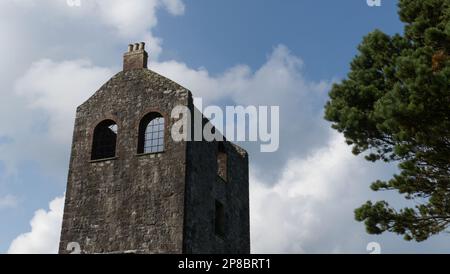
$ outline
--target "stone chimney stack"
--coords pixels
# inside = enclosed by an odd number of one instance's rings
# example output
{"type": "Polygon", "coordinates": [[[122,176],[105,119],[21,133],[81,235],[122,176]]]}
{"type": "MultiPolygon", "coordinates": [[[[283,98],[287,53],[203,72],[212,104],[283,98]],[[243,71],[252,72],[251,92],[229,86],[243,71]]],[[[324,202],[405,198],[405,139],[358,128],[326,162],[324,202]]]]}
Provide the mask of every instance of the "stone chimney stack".
{"type": "Polygon", "coordinates": [[[145,50],[145,44],[146,43],[142,42],[141,43],[131,44],[128,47],[128,53],[127,51],[124,55],[123,68],[124,71],[136,69],[140,69],[147,68],[148,54],[145,50]]]}

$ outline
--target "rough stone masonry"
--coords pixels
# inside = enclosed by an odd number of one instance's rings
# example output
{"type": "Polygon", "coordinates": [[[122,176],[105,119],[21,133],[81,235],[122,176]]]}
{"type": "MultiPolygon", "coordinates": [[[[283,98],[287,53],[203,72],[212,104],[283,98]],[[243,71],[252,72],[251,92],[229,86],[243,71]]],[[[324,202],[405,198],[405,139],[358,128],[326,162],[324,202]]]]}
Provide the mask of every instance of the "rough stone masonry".
{"type": "Polygon", "coordinates": [[[178,84],[152,71],[147,68],[147,54],[144,43],[129,45],[128,52],[124,54],[123,70],[107,82],[90,98],[77,108],[74,131],[59,252],[72,253],[66,248],[71,243],[77,243],[83,253],[250,253],[248,155],[245,150],[227,141],[219,142],[176,142],[171,139],[170,129],[175,120],[170,118],[171,109],[178,105],[186,106],[192,111],[197,111],[194,106],[191,92],[178,84]],[[144,145],[158,150],[149,152],[141,151],[144,145]],[[156,126],[152,121],[157,118],[162,118],[156,126]]]}

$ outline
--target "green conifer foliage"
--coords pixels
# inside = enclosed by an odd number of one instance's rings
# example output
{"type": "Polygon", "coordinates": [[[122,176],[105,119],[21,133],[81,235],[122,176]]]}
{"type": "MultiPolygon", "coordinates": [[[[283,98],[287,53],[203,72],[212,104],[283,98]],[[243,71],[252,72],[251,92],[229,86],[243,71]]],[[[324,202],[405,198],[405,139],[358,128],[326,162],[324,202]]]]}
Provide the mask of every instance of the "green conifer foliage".
{"type": "Polygon", "coordinates": [[[450,32],[450,0],[399,0],[399,14],[401,21],[405,23],[404,34],[390,36],[377,29],[366,36],[358,47],[359,53],[351,63],[351,70],[342,82],[334,85],[329,94],[330,98],[325,107],[325,118],[332,122],[332,127],[342,133],[355,154],[365,153],[367,160],[375,162],[379,160],[399,163],[400,172],[388,181],[375,181],[371,187],[374,191],[394,190],[408,200],[413,200],[413,206],[398,210],[390,206],[386,201],[368,202],[354,211],[356,220],[365,223],[368,234],[380,234],[387,231],[403,235],[406,240],[422,241],[445,230],[450,224],[450,32]]]}

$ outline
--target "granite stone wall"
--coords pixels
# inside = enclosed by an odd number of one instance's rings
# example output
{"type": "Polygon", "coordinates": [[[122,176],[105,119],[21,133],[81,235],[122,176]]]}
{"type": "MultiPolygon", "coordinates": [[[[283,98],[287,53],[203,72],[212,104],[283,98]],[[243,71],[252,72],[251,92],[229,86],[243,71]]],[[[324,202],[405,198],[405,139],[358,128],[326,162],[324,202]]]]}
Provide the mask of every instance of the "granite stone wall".
{"type": "Polygon", "coordinates": [[[229,142],[222,142],[227,156],[227,182],[221,179],[217,171],[218,142],[174,142],[170,135],[170,128],[176,121],[169,117],[174,106],[187,106],[194,111],[191,92],[170,80],[145,68],[144,63],[133,55],[122,72],[118,73],[77,109],[74,132],[59,253],[70,253],[66,249],[70,242],[79,243],[82,253],[250,253],[248,155],[244,150],[229,142]],[[139,124],[142,118],[150,112],[159,112],[165,119],[165,141],[164,152],[148,154],[138,154],[139,124]],[[91,161],[94,127],[108,118],[118,125],[115,157],[91,161]],[[217,200],[224,206],[224,235],[218,235],[215,231],[215,204],[217,200]]]}
{"type": "Polygon", "coordinates": [[[170,136],[170,112],[175,105],[186,105],[189,95],[189,91],[169,80],[147,69],[138,69],[118,73],[77,110],[69,172],[60,248],[60,252],[65,253],[68,242],[78,242],[83,252],[90,253],[102,253],[128,251],[151,253],[181,253],[183,237],[186,148],[186,142],[172,142],[170,136]],[[166,119],[165,140],[165,151],[157,154],[137,154],[138,128],[140,120],[143,116],[152,111],[160,112],[166,119]],[[116,157],[97,161],[90,161],[93,129],[103,119],[110,119],[116,122],[118,126],[116,157]]]}

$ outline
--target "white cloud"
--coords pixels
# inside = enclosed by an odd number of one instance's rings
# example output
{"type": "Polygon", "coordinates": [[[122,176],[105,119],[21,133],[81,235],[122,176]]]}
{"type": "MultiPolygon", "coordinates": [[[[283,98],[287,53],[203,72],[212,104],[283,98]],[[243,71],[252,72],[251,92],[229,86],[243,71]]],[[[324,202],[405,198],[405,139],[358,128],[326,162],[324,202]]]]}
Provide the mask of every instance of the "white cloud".
{"type": "Polygon", "coordinates": [[[185,6],[182,0],[129,0],[125,1],[121,0],[95,0],[86,3],[86,7],[83,7],[84,13],[89,15],[90,19],[95,22],[98,17],[101,23],[114,29],[121,40],[126,42],[135,41],[135,42],[144,41],[150,49],[149,53],[151,60],[157,60],[162,50],[162,39],[153,35],[152,30],[158,25],[158,21],[156,13],[160,7],[165,8],[171,15],[182,15],[185,10],[185,6]]]}
{"type": "MultiPolygon", "coordinates": [[[[150,68],[172,79],[193,91],[197,97],[202,97],[209,102],[217,102],[223,99],[230,98],[235,102],[242,104],[284,104],[288,102],[298,103],[298,99],[305,99],[309,96],[315,99],[320,96],[324,95],[330,83],[326,81],[317,82],[312,82],[305,79],[302,72],[303,62],[300,58],[292,54],[285,45],[278,45],[273,49],[266,62],[260,68],[253,72],[249,66],[245,65],[237,65],[228,69],[223,73],[217,76],[211,76],[205,68],[193,69],[182,63],[176,61],[156,62],[150,62],[150,68]]],[[[310,102],[310,100],[304,102],[305,104],[310,102]]]]}
{"type": "Polygon", "coordinates": [[[244,145],[249,149],[255,168],[266,174],[266,183],[272,184],[276,181],[279,172],[289,158],[303,156],[310,151],[325,144],[328,138],[327,134],[329,126],[323,119],[323,107],[331,81],[322,81],[316,82],[305,79],[303,71],[303,61],[298,57],[292,54],[286,46],[278,45],[273,50],[265,63],[259,68],[253,71],[248,65],[237,65],[216,76],[211,76],[205,68],[193,69],[183,63],[172,61],[149,63],[152,69],[192,90],[194,96],[203,98],[205,107],[208,104],[233,104],[246,106],[251,105],[280,106],[280,147],[278,153],[260,153],[260,143],[245,143],[244,145]]]}
{"type": "Polygon", "coordinates": [[[327,145],[302,158],[291,158],[284,168],[280,179],[274,186],[269,186],[260,182],[260,178],[253,173],[251,177],[251,220],[252,252],[259,253],[312,253],[335,252],[348,252],[358,250],[363,251],[368,241],[363,226],[353,220],[353,209],[361,204],[367,185],[363,183],[375,179],[382,167],[372,167],[360,157],[354,157],[345,142],[343,137],[334,132],[330,132],[330,138],[327,145]]]}
{"type": "Polygon", "coordinates": [[[6,47],[8,51],[3,52],[24,51],[21,62],[31,56],[39,60],[49,52],[53,55],[73,53],[102,55],[98,52],[110,50],[118,45],[123,45],[126,50],[126,43],[145,41],[151,49],[149,53],[152,60],[156,60],[162,50],[162,39],[154,35],[153,30],[158,25],[157,10],[165,9],[173,16],[182,15],[186,9],[182,0],[81,0],[80,7],[72,7],[64,0],[60,1],[48,0],[14,0],[14,1],[0,1],[0,30],[5,25],[5,30],[1,32],[5,41],[9,41],[13,43],[3,43],[0,48],[6,47]],[[96,37],[102,36],[101,40],[96,41],[96,37]],[[42,14],[46,15],[43,21],[42,14]]]}
{"type": "Polygon", "coordinates": [[[181,0],[130,0],[126,1],[118,0],[95,0],[98,8],[98,12],[105,23],[114,27],[118,30],[119,34],[125,37],[132,37],[141,36],[157,25],[157,19],[156,12],[157,8],[161,6],[166,8],[172,15],[180,15],[184,13],[185,7],[181,0]]]}
{"type": "Polygon", "coordinates": [[[0,197],[0,210],[2,209],[13,208],[17,206],[18,205],[18,201],[17,197],[16,197],[12,195],[5,195],[7,196],[0,197]]]}
{"type": "Polygon", "coordinates": [[[155,13],[159,0],[133,0],[129,1],[115,0],[96,0],[98,7],[98,12],[93,12],[101,15],[100,16],[105,23],[116,28],[120,35],[127,37],[134,37],[142,35],[152,28],[157,25],[157,19],[155,13]]]}
{"type": "Polygon", "coordinates": [[[47,59],[43,59],[32,64],[22,77],[17,79],[9,93],[5,96],[5,100],[0,103],[0,132],[11,140],[6,144],[0,145],[0,160],[5,166],[7,174],[16,174],[18,166],[24,161],[35,161],[49,173],[58,176],[65,177],[71,138],[73,133],[73,127],[76,108],[113,75],[112,69],[94,66],[89,60],[74,60],[58,62],[47,59]]]}
{"type": "Polygon", "coordinates": [[[95,0],[97,9],[90,10],[93,17],[100,15],[102,22],[116,29],[119,35],[124,38],[145,41],[151,49],[150,56],[153,59],[157,59],[162,50],[162,40],[152,34],[152,30],[158,23],[156,12],[159,7],[165,7],[170,14],[175,15],[180,15],[184,13],[185,7],[181,0],[130,0],[126,1],[120,0],[95,0]]]}
{"type": "Polygon", "coordinates": [[[44,110],[48,114],[49,120],[49,134],[53,141],[66,144],[72,135],[75,110],[78,105],[89,98],[95,90],[101,87],[113,74],[112,70],[107,68],[96,67],[88,60],[77,60],[57,62],[47,59],[43,59],[32,64],[30,68],[16,83],[15,92],[27,100],[28,107],[44,110]]]}
{"type": "MultiPolygon", "coordinates": [[[[0,82],[2,99],[0,103],[0,134],[12,140],[7,144],[0,145],[0,161],[6,168],[6,174],[17,173],[18,166],[25,161],[35,162],[50,169],[49,173],[64,176],[67,164],[75,107],[101,86],[117,69],[109,67],[117,64],[111,64],[111,51],[117,54],[116,46],[120,44],[125,52],[128,42],[145,40],[149,45],[151,58],[156,59],[161,50],[162,40],[151,33],[157,22],[156,13],[158,9],[167,9],[170,14],[179,15],[184,12],[184,3],[180,0],[132,0],[128,1],[114,0],[103,0],[81,1],[81,7],[69,7],[65,1],[43,0],[0,1],[0,29],[4,39],[9,42],[0,44],[2,55],[0,82]],[[103,60],[109,65],[98,66],[99,60],[103,60]],[[41,14],[46,14],[44,21],[41,14]]],[[[121,61],[121,52],[116,58],[121,61]]]]}
{"type": "Polygon", "coordinates": [[[36,211],[30,223],[31,225],[31,231],[20,235],[13,240],[8,250],[8,254],[37,254],[42,253],[44,254],[57,253],[62,222],[64,203],[64,197],[58,197],[49,203],[49,211],[42,209],[36,211]]]}

